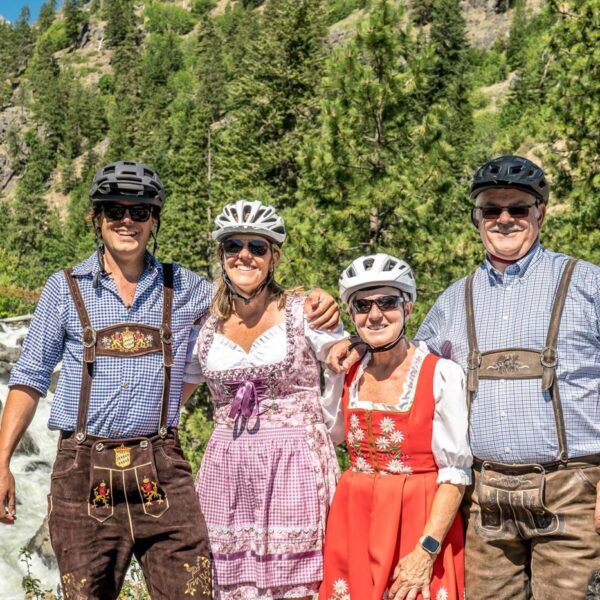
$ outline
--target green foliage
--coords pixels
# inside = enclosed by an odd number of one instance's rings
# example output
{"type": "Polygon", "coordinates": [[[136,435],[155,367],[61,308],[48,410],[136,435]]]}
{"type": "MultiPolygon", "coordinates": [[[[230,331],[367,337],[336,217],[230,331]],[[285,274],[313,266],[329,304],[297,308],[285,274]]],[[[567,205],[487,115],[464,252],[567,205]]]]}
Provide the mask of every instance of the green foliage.
{"type": "Polygon", "coordinates": [[[39,30],[42,32],[46,31],[52,24],[54,22],[56,9],[56,0],[49,0],[41,5],[37,23],[39,30]]]}
{"type": "Polygon", "coordinates": [[[84,20],[84,15],[80,5],[79,0],[64,0],[63,11],[65,33],[70,44],[74,44],[78,40],[81,26],[84,20]]]}
{"type": "Polygon", "coordinates": [[[355,11],[365,8],[367,4],[367,0],[329,0],[327,3],[327,24],[333,24],[344,19],[355,11]]]}
{"type": "Polygon", "coordinates": [[[166,33],[171,32],[177,34],[186,34],[190,32],[194,24],[194,19],[192,14],[180,6],[155,1],[148,4],[144,11],[144,15],[146,19],[146,27],[149,32],[154,33],[166,33]]]}

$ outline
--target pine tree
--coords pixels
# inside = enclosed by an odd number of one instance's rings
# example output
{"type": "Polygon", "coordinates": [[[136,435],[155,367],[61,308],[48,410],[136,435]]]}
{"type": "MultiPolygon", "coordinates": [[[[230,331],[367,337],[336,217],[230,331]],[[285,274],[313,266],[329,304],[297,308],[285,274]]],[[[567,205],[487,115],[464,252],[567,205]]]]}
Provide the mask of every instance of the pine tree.
{"type": "Polygon", "coordinates": [[[266,5],[260,23],[260,32],[249,44],[236,80],[232,82],[229,92],[230,109],[225,122],[215,138],[214,183],[218,194],[223,200],[243,195],[256,196],[266,200],[290,201],[295,193],[299,171],[296,157],[301,145],[302,134],[314,125],[318,111],[315,97],[323,57],[324,21],[319,0],[273,0],[266,5]]]}
{"type": "Polygon", "coordinates": [[[66,36],[70,44],[76,43],[79,37],[81,21],[82,21],[82,12],[77,0],[64,0],[63,8],[63,12],[66,36]]]}
{"type": "Polygon", "coordinates": [[[40,9],[39,17],[37,22],[40,32],[46,31],[55,20],[56,4],[56,0],[49,0],[43,4],[40,9]]]}

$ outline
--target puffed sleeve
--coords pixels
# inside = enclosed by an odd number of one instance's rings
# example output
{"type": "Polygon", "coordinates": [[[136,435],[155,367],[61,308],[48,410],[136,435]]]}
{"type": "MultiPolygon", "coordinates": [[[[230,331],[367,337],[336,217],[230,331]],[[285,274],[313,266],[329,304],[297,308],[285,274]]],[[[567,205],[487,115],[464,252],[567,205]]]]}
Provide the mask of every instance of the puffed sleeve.
{"type": "MultiPolygon", "coordinates": [[[[342,442],[344,438],[344,431],[343,416],[341,408],[341,399],[345,374],[336,374],[324,367],[324,387],[321,398],[324,420],[333,443],[337,444],[342,442]]],[[[331,347],[341,340],[350,336],[344,331],[343,324],[339,323],[335,330],[331,331],[309,328],[305,317],[304,330],[305,336],[319,361],[324,362],[331,347]]]]}
{"type": "Polygon", "coordinates": [[[471,483],[471,477],[472,455],[468,439],[468,414],[466,402],[466,389],[464,372],[459,365],[450,360],[442,359],[437,362],[434,378],[433,388],[435,400],[435,409],[433,421],[432,444],[432,450],[439,470],[437,483],[449,483],[467,485],[471,483]]]}
{"type": "Polygon", "coordinates": [[[189,337],[184,374],[184,382],[187,383],[199,384],[205,382],[198,356],[198,339],[200,331],[206,319],[202,319],[193,326],[189,337]]]}

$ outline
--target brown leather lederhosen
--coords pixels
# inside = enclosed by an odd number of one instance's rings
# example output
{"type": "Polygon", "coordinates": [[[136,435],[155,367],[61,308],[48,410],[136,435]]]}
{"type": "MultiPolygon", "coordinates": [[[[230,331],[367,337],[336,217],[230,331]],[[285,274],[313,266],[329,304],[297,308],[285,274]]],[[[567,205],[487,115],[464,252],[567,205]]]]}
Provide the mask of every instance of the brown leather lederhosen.
{"type": "Polygon", "coordinates": [[[570,459],[568,449],[556,367],[558,363],[557,341],[561,318],[572,274],[577,261],[569,258],[559,282],[552,309],[545,347],[541,350],[514,347],[480,352],[477,341],[473,297],[473,273],[466,279],[465,296],[469,350],[467,361],[467,402],[470,418],[473,395],[477,392],[480,379],[540,379],[542,390],[550,393],[557,431],[559,455],[557,460],[538,464],[505,464],[474,458],[479,501],[484,508],[480,524],[474,524],[479,533],[491,539],[501,539],[509,527],[514,527],[523,538],[556,533],[562,528],[561,520],[546,509],[543,502],[545,473],[584,464],[600,464],[600,459],[597,455],[570,459]]]}
{"type": "Polygon", "coordinates": [[[161,600],[192,597],[206,600],[211,597],[211,568],[206,527],[196,496],[190,467],[179,445],[176,429],[168,428],[168,407],[173,356],[171,320],[173,299],[173,266],[163,263],[163,308],[160,328],[138,323],[122,323],[96,330],[92,327],[79,286],[70,269],[64,271],[82,328],[83,360],[79,407],[75,432],[61,432],[57,457],[53,470],[49,506],[49,530],[61,574],[61,583],[65,597],[106,600],[117,597],[132,554],[136,556],[142,567],[150,595],[161,600]],[[86,430],[95,362],[98,356],[112,356],[127,359],[161,351],[164,381],[159,419],[153,434],[130,438],[111,438],[89,435],[86,430]]]}

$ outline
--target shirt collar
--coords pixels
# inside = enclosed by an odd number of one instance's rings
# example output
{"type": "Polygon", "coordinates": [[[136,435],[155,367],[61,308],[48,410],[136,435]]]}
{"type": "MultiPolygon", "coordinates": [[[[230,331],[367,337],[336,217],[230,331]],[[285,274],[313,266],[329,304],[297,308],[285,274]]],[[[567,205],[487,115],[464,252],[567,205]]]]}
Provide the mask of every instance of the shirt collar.
{"type": "Polygon", "coordinates": [[[507,266],[504,273],[497,270],[492,264],[487,254],[484,262],[484,266],[491,280],[495,282],[502,282],[505,276],[515,277],[523,280],[527,278],[532,271],[534,266],[538,263],[544,253],[544,249],[539,242],[536,242],[525,256],[520,259],[513,264],[507,266]]]}
{"type": "MultiPolygon", "coordinates": [[[[95,275],[101,271],[100,263],[99,262],[97,252],[94,252],[90,257],[75,266],[72,271],[74,276],[82,276],[95,275]]],[[[162,271],[162,264],[153,256],[149,252],[145,252],[145,270],[152,271],[155,269],[162,271]]]]}

